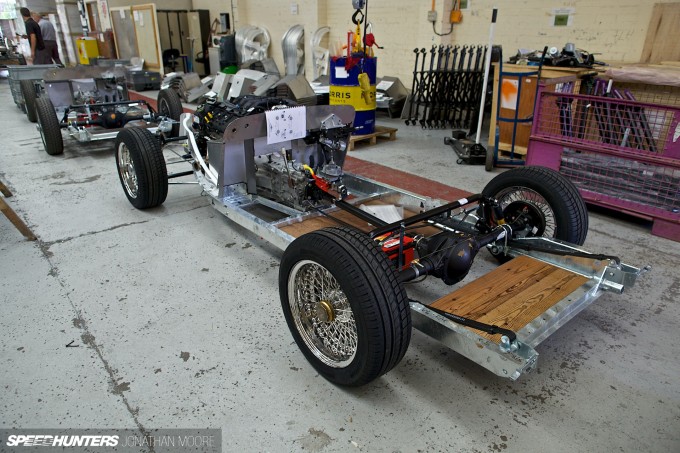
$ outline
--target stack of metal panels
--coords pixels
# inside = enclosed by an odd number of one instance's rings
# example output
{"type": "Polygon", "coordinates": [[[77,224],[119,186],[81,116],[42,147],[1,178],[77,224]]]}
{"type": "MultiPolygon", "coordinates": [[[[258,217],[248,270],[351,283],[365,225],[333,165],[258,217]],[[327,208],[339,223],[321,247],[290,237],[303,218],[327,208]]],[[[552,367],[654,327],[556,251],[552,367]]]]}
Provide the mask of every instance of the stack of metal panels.
{"type": "Polygon", "coordinates": [[[280,77],[280,72],[276,63],[272,58],[266,58],[262,60],[250,60],[245,62],[240,65],[239,69],[248,69],[263,72],[267,74],[274,75],[280,77]]]}
{"type": "Polygon", "coordinates": [[[209,92],[213,79],[212,77],[206,77],[205,79],[201,80],[197,73],[193,73],[173,72],[166,75],[161,84],[161,89],[166,89],[171,88],[177,91],[181,99],[185,102],[194,102],[200,98],[203,95],[209,92]]]}
{"type": "Polygon", "coordinates": [[[280,80],[273,88],[271,94],[276,97],[294,100],[299,104],[309,106],[317,105],[317,97],[315,92],[309,83],[303,75],[289,75],[280,80]]]}

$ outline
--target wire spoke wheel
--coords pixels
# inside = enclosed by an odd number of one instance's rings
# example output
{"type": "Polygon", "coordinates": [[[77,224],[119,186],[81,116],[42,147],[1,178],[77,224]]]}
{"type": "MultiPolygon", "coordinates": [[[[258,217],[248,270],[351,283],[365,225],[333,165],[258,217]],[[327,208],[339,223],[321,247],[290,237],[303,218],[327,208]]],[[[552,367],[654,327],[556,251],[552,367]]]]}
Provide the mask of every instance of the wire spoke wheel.
{"type": "Polygon", "coordinates": [[[319,264],[309,260],[298,262],[290,274],[288,287],[290,308],[295,320],[297,328],[306,344],[314,354],[325,364],[332,367],[342,367],[351,362],[357,351],[357,332],[356,321],[347,297],[341,289],[338,282],[328,270],[319,264]]]}
{"type": "Polygon", "coordinates": [[[138,185],[137,176],[132,159],[130,151],[124,142],[120,142],[117,150],[118,156],[118,170],[125,190],[129,197],[133,198],[137,198],[138,190],[138,185]]]}
{"type": "Polygon", "coordinates": [[[364,233],[350,228],[326,228],[302,235],[290,244],[284,253],[279,273],[279,289],[284,316],[295,341],[305,357],[321,376],[338,385],[357,386],[368,383],[387,372],[399,363],[406,351],[410,341],[411,321],[408,298],[394,266],[379,246],[364,233]]]}
{"type": "Polygon", "coordinates": [[[42,126],[39,122],[36,126],[40,134],[44,149],[45,148],[47,148],[47,143],[45,138],[45,134],[42,126]]]}
{"type": "Polygon", "coordinates": [[[129,127],[124,129],[117,135],[115,147],[116,166],[121,184],[130,203],[138,209],[147,209],[161,205],[165,201],[168,190],[168,177],[166,165],[160,144],[156,137],[146,128],[129,127]]]}
{"type": "MultiPolygon", "coordinates": [[[[483,195],[496,199],[500,204],[507,222],[511,223],[521,217],[526,224],[525,230],[513,231],[513,237],[550,237],[578,245],[583,245],[588,231],[588,212],[584,201],[573,183],[556,171],[545,167],[533,166],[516,167],[500,174],[492,179],[483,190],[483,195]]],[[[495,255],[501,262],[510,258],[502,254],[495,255]]]]}
{"type": "Polygon", "coordinates": [[[537,236],[555,237],[556,231],[556,221],[553,209],[545,198],[539,193],[532,189],[518,186],[514,186],[503,190],[496,195],[496,197],[501,206],[506,217],[506,221],[512,221],[520,215],[524,215],[532,220],[531,224],[533,228],[532,235],[537,236]]]}

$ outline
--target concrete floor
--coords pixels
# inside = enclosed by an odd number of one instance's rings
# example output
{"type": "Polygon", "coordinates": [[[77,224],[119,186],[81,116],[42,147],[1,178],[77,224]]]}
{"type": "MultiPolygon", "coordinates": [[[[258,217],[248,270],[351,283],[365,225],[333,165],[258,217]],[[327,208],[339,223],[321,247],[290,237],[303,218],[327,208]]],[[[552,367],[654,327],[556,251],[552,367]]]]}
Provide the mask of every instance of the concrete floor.
{"type": "MultiPolygon", "coordinates": [[[[0,353],[0,428],[222,428],[224,451],[547,452],[556,451],[621,452],[680,452],[680,375],[678,335],[680,328],[680,243],[652,236],[647,223],[591,211],[587,248],[620,255],[628,264],[653,266],[634,289],[622,295],[607,294],[538,347],[538,369],[513,382],[495,376],[416,331],[404,360],[391,373],[360,389],[337,388],[316,374],[296,347],[281,315],[277,283],[279,252],[218,214],[194,186],[173,186],[163,207],[142,212],[129,205],[118,182],[111,142],[82,146],[69,139],[63,156],[47,156],[35,127],[14,107],[6,79],[0,82],[0,122],[5,140],[0,150],[0,177],[15,194],[9,201],[40,239],[28,242],[0,215],[0,328],[3,332],[0,353]]],[[[447,131],[423,130],[381,117],[379,123],[399,127],[398,140],[356,149],[352,157],[380,163],[475,193],[501,169],[487,174],[482,167],[457,165],[451,149],[442,144],[447,131]]],[[[485,253],[478,258],[472,278],[494,267],[485,253]]],[[[434,283],[419,291],[441,289],[434,283]]]]}

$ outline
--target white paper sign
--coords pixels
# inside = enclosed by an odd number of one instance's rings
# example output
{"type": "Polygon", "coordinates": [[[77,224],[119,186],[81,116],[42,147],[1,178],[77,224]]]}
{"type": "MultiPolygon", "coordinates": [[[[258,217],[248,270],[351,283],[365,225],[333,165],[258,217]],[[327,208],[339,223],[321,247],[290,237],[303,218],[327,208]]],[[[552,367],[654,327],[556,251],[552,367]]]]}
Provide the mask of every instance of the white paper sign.
{"type": "Polygon", "coordinates": [[[305,137],[307,133],[306,126],[306,106],[298,106],[287,108],[270,110],[266,112],[267,128],[267,144],[272,144],[305,137]]]}

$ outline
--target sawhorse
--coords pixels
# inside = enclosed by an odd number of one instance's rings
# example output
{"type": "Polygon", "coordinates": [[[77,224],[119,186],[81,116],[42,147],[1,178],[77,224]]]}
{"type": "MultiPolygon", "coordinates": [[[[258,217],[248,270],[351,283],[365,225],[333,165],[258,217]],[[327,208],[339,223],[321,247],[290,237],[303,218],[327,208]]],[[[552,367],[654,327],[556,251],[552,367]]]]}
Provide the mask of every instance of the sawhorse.
{"type": "Polygon", "coordinates": [[[0,199],[0,210],[10,221],[27,239],[32,241],[37,239],[31,230],[6,202],[5,199],[11,197],[12,195],[11,191],[6,187],[2,181],[0,181],[0,191],[3,195],[0,199]]]}

